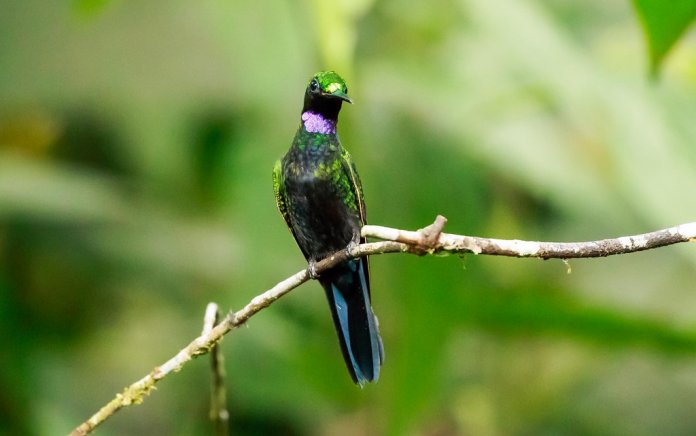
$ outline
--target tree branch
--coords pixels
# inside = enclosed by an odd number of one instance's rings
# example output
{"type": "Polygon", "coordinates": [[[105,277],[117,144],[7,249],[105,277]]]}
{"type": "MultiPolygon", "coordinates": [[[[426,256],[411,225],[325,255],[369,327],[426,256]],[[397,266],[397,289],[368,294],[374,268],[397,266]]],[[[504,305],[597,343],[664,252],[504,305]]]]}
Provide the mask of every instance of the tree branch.
{"type": "MultiPolygon", "coordinates": [[[[229,413],[227,409],[224,360],[219,345],[215,345],[211,351],[210,367],[211,371],[211,399],[210,418],[213,423],[215,429],[214,434],[218,436],[225,436],[229,433],[228,429],[229,413]]],[[[219,321],[220,316],[220,312],[216,303],[209,303],[206,309],[204,320],[204,325],[201,336],[207,335],[219,321]]]]}
{"type": "MultiPolygon", "coordinates": [[[[348,259],[379,254],[405,252],[416,254],[452,253],[457,254],[468,253],[517,257],[534,257],[544,259],[557,258],[561,259],[599,257],[631,253],[696,240],[696,222],[684,224],[644,234],[595,241],[562,243],[496,239],[441,233],[446,219],[439,215],[433,224],[417,231],[410,231],[378,226],[367,225],[362,228],[362,236],[383,239],[382,242],[364,243],[333,254],[317,263],[316,270],[318,274],[348,259]]],[[[309,279],[308,271],[304,269],[277,284],[272,288],[254,298],[238,312],[229,312],[219,324],[203,333],[161,366],[156,367],[146,376],[127,387],[106,405],[72,432],[73,436],[88,434],[117,411],[129,405],[141,403],[152,390],[157,382],[171,373],[179,370],[193,358],[207,353],[231,330],[243,324],[254,315],[309,279]]]]}
{"type": "Polygon", "coordinates": [[[514,240],[507,240],[450,234],[446,233],[438,233],[437,238],[433,240],[432,231],[442,228],[446,219],[439,215],[432,225],[415,232],[378,226],[367,225],[362,228],[362,236],[401,242],[410,246],[409,251],[425,249],[427,253],[468,253],[515,257],[534,257],[544,259],[556,258],[561,259],[603,257],[614,255],[625,254],[696,240],[696,222],[688,223],[648,233],[594,241],[580,242],[545,242],[514,240]]]}

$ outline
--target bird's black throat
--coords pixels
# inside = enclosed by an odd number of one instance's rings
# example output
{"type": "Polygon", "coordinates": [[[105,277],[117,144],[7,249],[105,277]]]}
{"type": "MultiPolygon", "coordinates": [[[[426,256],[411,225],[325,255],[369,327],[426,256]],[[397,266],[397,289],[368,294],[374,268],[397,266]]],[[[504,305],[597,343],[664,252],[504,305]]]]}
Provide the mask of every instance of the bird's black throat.
{"type": "Polygon", "coordinates": [[[322,115],[325,119],[337,122],[342,103],[342,99],[331,96],[319,95],[310,94],[312,93],[306,91],[302,113],[309,111],[322,115]]]}

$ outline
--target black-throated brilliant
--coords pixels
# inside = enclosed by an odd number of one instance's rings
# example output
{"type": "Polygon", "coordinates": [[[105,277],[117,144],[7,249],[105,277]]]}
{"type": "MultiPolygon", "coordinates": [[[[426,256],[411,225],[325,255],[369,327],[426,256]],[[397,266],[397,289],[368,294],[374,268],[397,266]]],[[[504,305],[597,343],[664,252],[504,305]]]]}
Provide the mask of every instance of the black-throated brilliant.
{"type": "MultiPolygon", "coordinates": [[[[333,71],[318,72],[311,80],[305,92],[300,125],[289,150],[282,160],[276,162],[273,173],[273,182],[277,205],[296,241],[309,264],[310,273],[315,276],[315,262],[331,254],[364,241],[359,231],[366,222],[365,208],[361,184],[350,154],[341,146],[336,131],[339,112],[344,101],[352,104],[344,80],[333,71]]],[[[321,273],[318,278],[326,293],[343,356],[353,381],[361,385],[378,379],[380,367],[383,360],[383,349],[376,319],[371,308],[368,258],[364,257],[347,261],[321,273]]]]}

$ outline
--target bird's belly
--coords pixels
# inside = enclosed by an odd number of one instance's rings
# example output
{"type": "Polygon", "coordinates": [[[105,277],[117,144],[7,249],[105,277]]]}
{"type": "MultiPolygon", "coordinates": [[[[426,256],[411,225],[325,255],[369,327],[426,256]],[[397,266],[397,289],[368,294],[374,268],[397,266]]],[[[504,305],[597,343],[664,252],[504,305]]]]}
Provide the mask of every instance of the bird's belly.
{"type": "Polygon", "coordinates": [[[346,247],[353,238],[355,234],[359,234],[360,225],[359,220],[355,215],[345,204],[330,180],[313,177],[311,178],[300,178],[288,181],[287,187],[289,196],[292,200],[289,212],[294,233],[298,244],[308,259],[312,258],[317,260],[346,247]]]}

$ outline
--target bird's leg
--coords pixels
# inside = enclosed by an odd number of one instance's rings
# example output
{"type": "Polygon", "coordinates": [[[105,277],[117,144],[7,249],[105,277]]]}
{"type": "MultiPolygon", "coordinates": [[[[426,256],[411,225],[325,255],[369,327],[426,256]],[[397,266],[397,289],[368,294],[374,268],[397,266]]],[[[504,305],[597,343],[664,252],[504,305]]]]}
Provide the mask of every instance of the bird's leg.
{"type": "Polygon", "coordinates": [[[308,262],[308,266],[307,270],[310,278],[311,279],[315,280],[319,278],[319,275],[317,271],[316,272],[316,267],[317,263],[315,259],[311,258],[310,258],[308,262]]]}
{"type": "Polygon", "coordinates": [[[346,254],[349,258],[351,255],[351,251],[360,244],[361,240],[361,237],[359,229],[358,231],[353,233],[353,238],[349,242],[344,250],[346,254]]]}
{"type": "Polygon", "coordinates": [[[351,257],[351,252],[354,248],[358,246],[359,244],[352,240],[351,240],[345,248],[344,251],[347,257],[351,257]]]}

